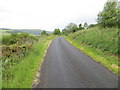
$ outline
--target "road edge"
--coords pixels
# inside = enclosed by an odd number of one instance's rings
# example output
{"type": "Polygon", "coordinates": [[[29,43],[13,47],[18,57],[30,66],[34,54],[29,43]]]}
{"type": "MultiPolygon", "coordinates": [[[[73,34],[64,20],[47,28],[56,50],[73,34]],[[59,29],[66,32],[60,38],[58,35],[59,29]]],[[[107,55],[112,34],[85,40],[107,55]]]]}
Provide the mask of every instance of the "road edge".
{"type": "Polygon", "coordinates": [[[118,70],[118,73],[117,73],[109,68],[107,68],[109,67],[105,65],[98,60],[98,56],[97,58],[92,56],[88,53],[85,53],[87,52],[81,49],[81,48],[74,45],[75,44],[77,43],[75,43],[69,39],[67,38],[64,39],[67,41],[73,46],[77,49],[81,51],[81,52],[85,54],[94,60],[94,62],[95,62],[103,66],[105,67],[103,68],[105,68],[114,75],[118,77],[120,77],[119,70],[119,66],[117,70],[118,70]],[[74,44],[73,45],[73,43],[74,43],[74,44]]]}
{"type": "Polygon", "coordinates": [[[51,40],[48,44],[47,48],[44,53],[44,55],[42,59],[39,67],[36,73],[32,84],[32,88],[36,88],[35,87],[39,82],[40,84],[40,78],[39,80],[40,77],[41,67],[45,57],[48,51],[49,46],[50,46],[53,40],[51,40]]]}

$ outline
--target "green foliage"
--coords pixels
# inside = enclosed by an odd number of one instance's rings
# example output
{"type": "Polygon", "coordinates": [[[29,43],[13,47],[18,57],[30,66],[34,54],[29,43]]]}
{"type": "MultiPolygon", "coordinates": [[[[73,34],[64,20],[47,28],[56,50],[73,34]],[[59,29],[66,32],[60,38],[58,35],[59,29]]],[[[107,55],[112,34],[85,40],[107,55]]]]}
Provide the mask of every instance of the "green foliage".
{"type": "Polygon", "coordinates": [[[97,26],[97,24],[91,24],[87,27],[90,28],[97,26]]]}
{"type": "Polygon", "coordinates": [[[60,33],[60,29],[55,29],[53,33],[53,34],[58,35],[62,34],[60,33]]]}
{"type": "Polygon", "coordinates": [[[118,28],[120,28],[120,0],[118,3],[118,28]]]}
{"type": "Polygon", "coordinates": [[[77,31],[79,29],[76,24],[72,23],[68,24],[65,28],[66,29],[70,32],[68,33],[72,33],[73,31],[73,33],[77,31]]]}
{"type": "Polygon", "coordinates": [[[32,46],[34,43],[35,42],[38,40],[38,37],[33,36],[25,33],[17,34],[14,33],[8,36],[3,36],[2,41],[2,45],[3,43],[2,48],[2,58],[3,64],[2,62],[3,67],[7,68],[7,66],[8,68],[10,64],[8,63],[5,62],[12,62],[11,65],[13,65],[19,62],[19,59],[27,55],[28,53],[32,48],[32,46]]]}
{"type": "Polygon", "coordinates": [[[118,11],[119,11],[117,6],[118,2],[115,0],[108,0],[106,4],[105,3],[103,11],[98,14],[98,19],[97,17],[98,24],[99,24],[104,27],[113,27],[118,25],[118,11]]]}
{"type": "Polygon", "coordinates": [[[63,35],[67,36],[68,34],[68,30],[67,29],[63,29],[62,32],[63,35]]]}
{"type": "Polygon", "coordinates": [[[81,30],[85,28],[81,26],[83,25],[82,24],[79,24],[79,30],[81,30]]]}
{"type": "Polygon", "coordinates": [[[82,43],[84,43],[92,47],[98,48],[99,49],[105,52],[106,51],[112,53],[116,55],[118,54],[118,29],[116,28],[104,28],[104,29],[97,27],[93,27],[95,28],[91,28],[84,31],[79,31],[73,34],[70,34],[69,37],[78,41],[82,43]]]}
{"type": "Polygon", "coordinates": [[[80,23],[79,28],[78,28],[76,24],[72,23],[68,24],[62,31],[62,33],[65,35],[69,35],[67,34],[73,33],[79,30],[83,29],[83,28],[80,23]]]}
{"type": "Polygon", "coordinates": [[[42,31],[41,35],[48,35],[44,29],[43,32],[42,31]]]}
{"type": "Polygon", "coordinates": [[[2,46],[2,60],[3,64],[2,62],[4,68],[8,68],[10,64],[11,65],[18,64],[20,62],[19,59],[24,57],[24,56],[28,55],[28,53],[32,48],[32,44],[23,45],[13,44],[15,45],[8,46],[6,45],[2,46]],[[11,62],[11,64],[7,63],[6,64],[6,60],[7,62],[11,62]]]}
{"type": "Polygon", "coordinates": [[[18,43],[21,44],[28,42],[32,42],[34,40],[38,40],[38,38],[29,34],[25,33],[18,34],[14,33],[11,34],[7,36],[6,35],[2,37],[2,44],[5,45],[10,45],[18,43]]]}
{"type": "Polygon", "coordinates": [[[30,51],[29,51],[28,55],[27,55],[24,57],[20,58],[20,59],[16,58],[16,60],[18,59],[20,62],[16,64],[13,65],[12,63],[14,63],[9,61],[7,62],[9,65],[9,67],[5,68],[3,68],[2,83],[3,88],[32,88],[32,84],[36,73],[39,67],[41,62],[42,62],[42,59],[44,55],[44,53],[47,47],[49,42],[55,37],[53,36],[42,36],[41,39],[32,46],[32,50],[30,51]]]}

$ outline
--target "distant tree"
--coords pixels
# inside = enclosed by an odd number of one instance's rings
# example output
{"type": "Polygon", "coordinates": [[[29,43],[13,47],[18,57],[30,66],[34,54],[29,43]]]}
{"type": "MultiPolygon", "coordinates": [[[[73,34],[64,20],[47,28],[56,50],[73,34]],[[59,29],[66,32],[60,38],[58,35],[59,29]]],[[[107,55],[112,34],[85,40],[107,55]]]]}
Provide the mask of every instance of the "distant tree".
{"type": "Polygon", "coordinates": [[[79,30],[80,29],[76,26],[74,26],[73,28],[72,26],[72,31],[73,33],[79,30]]]}
{"type": "Polygon", "coordinates": [[[41,34],[42,35],[47,35],[46,31],[44,29],[41,34]]]}
{"type": "Polygon", "coordinates": [[[53,34],[58,35],[60,35],[61,34],[60,29],[55,29],[53,33],[53,34]]]}
{"type": "Polygon", "coordinates": [[[97,26],[97,24],[91,24],[87,27],[90,28],[97,26]]]}
{"type": "Polygon", "coordinates": [[[62,34],[67,36],[68,34],[68,30],[67,29],[63,29],[62,32],[62,34]]]}
{"type": "Polygon", "coordinates": [[[118,4],[117,0],[108,0],[104,6],[104,7],[102,11],[102,12],[99,13],[98,16],[97,20],[98,24],[99,24],[104,27],[111,27],[119,25],[118,24],[118,10],[119,12],[118,8],[118,4]]]}
{"type": "Polygon", "coordinates": [[[82,24],[79,24],[79,28],[83,27],[82,26],[82,24]]]}
{"type": "Polygon", "coordinates": [[[88,25],[86,21],[84,24],[84,28],[87,29],[88,27],[88,25]]]}
{"type": "Polygon", "coordinates": [[[85,28],[81,26],[83,25],[82,24],[79,24],[79,30],[81,30],[85,28]]]}
{"type": "Polygon", "coordinates": [[[79,29],[76,24],[72,23],[71,23],[67,25],[65,29],[70,30],[68,31],[69,33],[73,32],[73,33],[77,31],[78,29],[79,31],[79,29]]]}

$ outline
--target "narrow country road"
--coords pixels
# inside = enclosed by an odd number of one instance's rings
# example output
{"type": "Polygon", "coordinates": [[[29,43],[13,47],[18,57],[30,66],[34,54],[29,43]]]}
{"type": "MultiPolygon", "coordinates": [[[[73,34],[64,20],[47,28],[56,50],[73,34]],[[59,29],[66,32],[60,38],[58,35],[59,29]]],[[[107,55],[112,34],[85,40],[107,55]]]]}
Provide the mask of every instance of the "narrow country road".
{"type": "Polygon", "coordinates": [[[45,57],[41,68],[42,68],[41,72],[40,73],[40,82],[37,86],[36,84],[36,88],[118,88],[118,77],[110,72],[110,71],[103,66],[96,62],[91,58],[80,51],[78,50],[70,44],[62,37],[57,37],[59,38],[55,38],[51,44],[48,49],[48,51],[45,57]]]}

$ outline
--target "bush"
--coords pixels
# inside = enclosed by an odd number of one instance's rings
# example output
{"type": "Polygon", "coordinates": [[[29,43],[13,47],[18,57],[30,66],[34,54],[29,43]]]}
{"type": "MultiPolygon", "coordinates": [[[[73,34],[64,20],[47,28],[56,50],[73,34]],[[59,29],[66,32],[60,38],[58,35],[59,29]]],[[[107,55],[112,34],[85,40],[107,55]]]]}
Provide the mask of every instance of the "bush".
{"type": "Polygon", "coordinates": [[[3,43],[2,48],[2,56],[3,66],[5,66],[8,65],[6,66],[11,65],[9,64],[7,65],[6,62],[6,61],[10,60],[8,61],[12,63],[12,64],[17,63],[18,63],[18,60],[22,57],[26,56],[31,49],[32,49],[32,44],[33,46],[34,42],[38,40],[38,37],[36,37],[32,35],[25,33],[18,34],[12,33],[11,35],[5,36],[2,37],[2,45],[3,43]]]}
{"type": "Polygon", "coordinates": [[[30,43],[34,40],[38,40],[38,37],[36,37],[26,33],[17,34],[15,33],[10,34],[12,35],[4,36],[2,38],[2,44],[4,45],[8,45],[17,44],[15,43],[23,44],[27,42],[27,43],[30,42],[30,43]]]}

